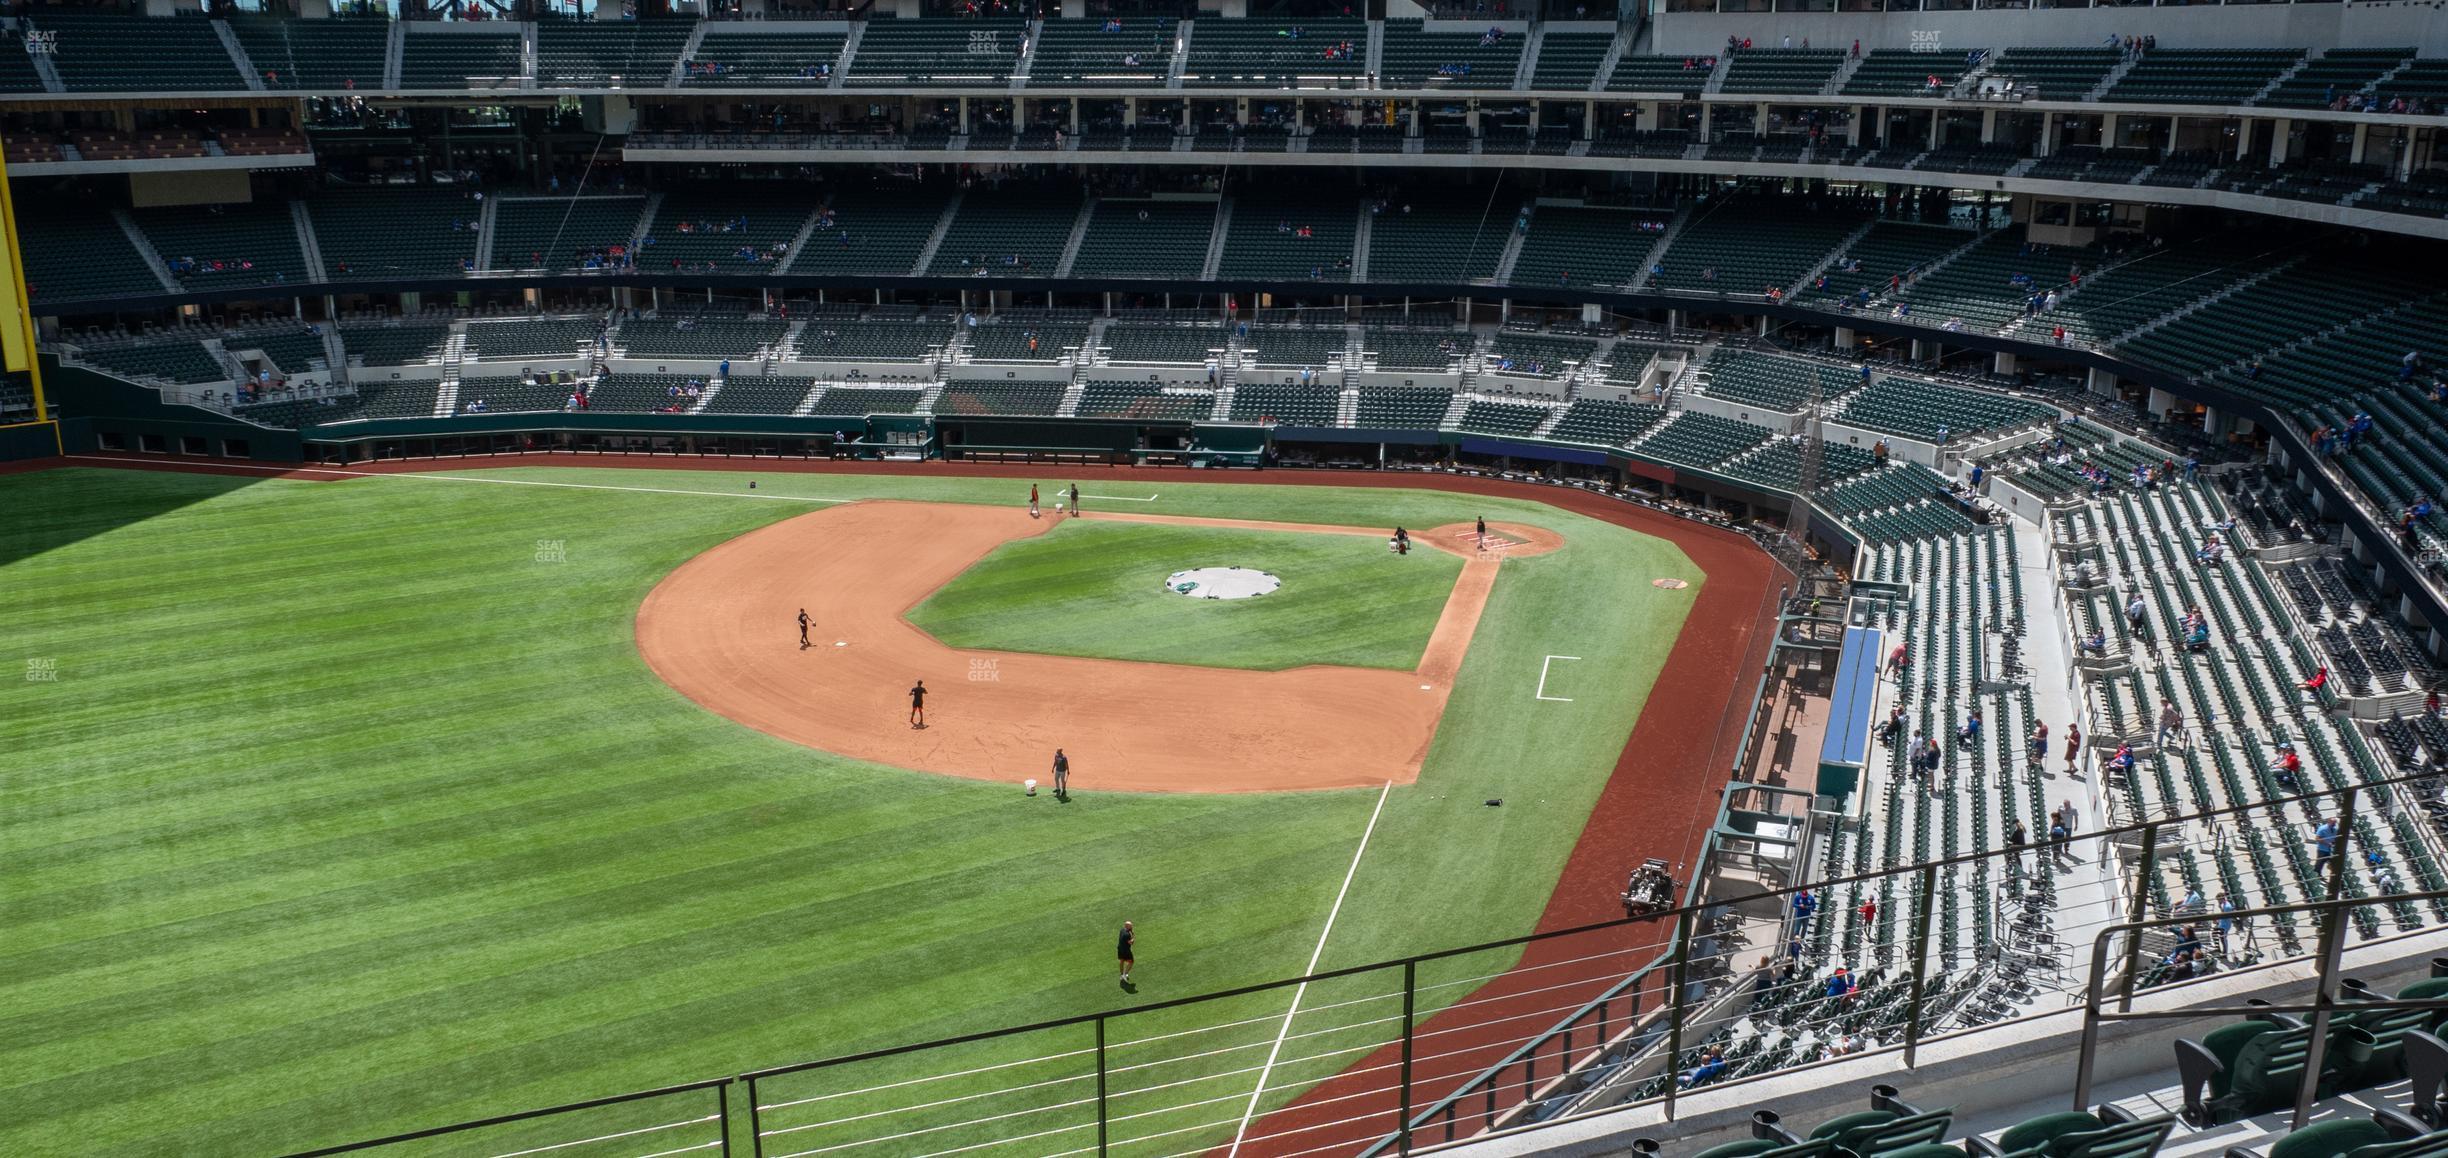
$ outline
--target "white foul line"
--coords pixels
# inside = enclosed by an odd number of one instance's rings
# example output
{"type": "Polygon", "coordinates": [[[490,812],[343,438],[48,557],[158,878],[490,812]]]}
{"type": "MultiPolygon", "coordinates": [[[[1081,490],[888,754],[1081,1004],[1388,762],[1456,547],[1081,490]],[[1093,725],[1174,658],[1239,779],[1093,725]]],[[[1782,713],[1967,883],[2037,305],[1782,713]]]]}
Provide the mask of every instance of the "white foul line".
{"type": "MultiPolygon", "coordinates": [[[[1227,1158],[1235,1158],[1257,1107],[1264,1093],[1271,1068],[1276,1062],[1307,988],[1305,980],[1296,988],[1294,997],[1262,1068],[1255,1087],[1237,1128],[1227,1158]]],[[[1392,786],[1390,779],[1381,792],[1325,923],[1304,974],[1316,973],[1325,946],[1392,786]]]]}
{"type": "MultiPolygon", "coordinates": [[[[695,490],[480,477],[428,472],[374,472],[312,467],[260,467],[249,464],[214,464],[223,469],[259,470],[284,474],[304,473],[359,478],[413,479],[470,483],[659,494],[741,498],[792,502],[838,504],[859,501],[850,499],[741,492],[715,492],[695,490]]],[[[125,465],[126,460],[103,456],[70,455],[70,459],[125,465]]]]}
{"type": "Polygon", "coordinates": [[[1081,498],[1094,499],[1106,501],[1155,502],[1159,495],[1155,494],[1142,498],[1118,496],[1088,495],[1083,494],[1081,498]]]}
{"type": "Polygon", "coordinates": [[[1574,702],[1568,697],[1556,697],[1545,695],[1544,686],[1548,676],[1550,664],[1557,660],[1579,661],[1581,657],[1561,655],[1547,655],[1542,663],[1542,668],[1535,696],[1539,700],[1553,702],[1574,702]]]}

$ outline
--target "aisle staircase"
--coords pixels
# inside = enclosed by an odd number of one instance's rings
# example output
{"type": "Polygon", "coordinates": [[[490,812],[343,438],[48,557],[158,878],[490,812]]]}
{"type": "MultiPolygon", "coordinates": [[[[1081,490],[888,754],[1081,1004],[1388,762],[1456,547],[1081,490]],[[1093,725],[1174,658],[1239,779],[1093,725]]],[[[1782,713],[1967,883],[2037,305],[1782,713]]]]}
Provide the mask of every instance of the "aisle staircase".
{"type": "Polygon", "coordinates": [[[1083,200],[1059,258],[1054,277],[1068,276],[1077,257],[1092,217],[1098,199],[1090,197],[1083,200]]]}
{"type": "Polygon", "coordinates": [[[163,289],[174,292],[181,288],[154,246],[126,210],[114,209],[112,215],[126,237],[160,282],[163,289]]]}
{"type": "Polygon", "coordinates": [[[1466,373],[1464,377],[1466,385],[1464,389],[1455,391],[1449,402],[1448,409],[1439,420],[1438,427],[1440,431],[1457,430],[1473,396],[1467,386],[1473,375],[1466,373]]]}
{"type": "Polygon", "coordinates": [[[1357,212],[1349,280],[1356,283],[1367,281],[1373,222],[1375,215],[1371,210],[1371,202],[1364,198],[1357,212]]]}
{"type": "MultiPolygon", "coordinates": [[[[1507,239],[1491,278],[1491,283],[1500,285],[1509,284],[1529,230],[1517,224],[1507,239]]],[[[1535,223],[1536,206],[1534,202],[1524,205],[1521,216],[1523,221],[1535,223]]]]}
{"type": "Polygon", "coordinates": [[[499,202],[499,197],[490,197],[483,202],[479,217],[474,266],[480,270],[493,268],[493,253],[499,202]]]}
{"type": "Polygon", "coordinates": [[[869,25],[865,20],[851,21],[850,33],[844,44],[832,77],[827,87],[834,90],[842,89],[851,70],[856,53],[863,40],[863,35],[869,25]]]}
{"type": "Polygon", "coordinates": [[[1212,281],[1216,279],[1225,245],[1225,240],[1233,214],[1233,199],[1227,195],[1219,198],[1211,233],[1210,244],[1202,263],[1201,281],[1212,281]]]}
{"type": "Polygon", "coordinates": [[[948,202],[909,272],[914,275],[923,274],[935,257],[965,199],[966,190],[955,192],[953,198],[948,202]]]}
{"type": "Polygon", "coordinates": [[[315,282],[329,282],[329,278],[316,234],[312,226],[304,200],[291,200],[288,205],[307,273],[315,282]]]}

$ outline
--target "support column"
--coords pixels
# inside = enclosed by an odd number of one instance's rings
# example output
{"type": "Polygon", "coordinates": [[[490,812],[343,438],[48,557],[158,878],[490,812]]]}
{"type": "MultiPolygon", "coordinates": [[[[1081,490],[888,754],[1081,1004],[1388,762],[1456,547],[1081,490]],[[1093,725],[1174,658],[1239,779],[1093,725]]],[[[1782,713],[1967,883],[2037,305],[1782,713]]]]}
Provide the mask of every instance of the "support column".
{"type": "Polygon", "coordinates": [[[962,97],[957,100],[957,129],[960,134],[965,135],[970,131],[970,110],[968,98],[962,97]]]}
{"type": "Polygon", "coordinates": [[[2043,155],[2053,155],[2057,150],[2058,113],[2044,112],[2041,130],[2041,150],[2043,155]]]}
{"type": "Polygon", "coordinates": [[[1996,138],[1997,116],[1997,109],[1985,109],[1982,112],[1981,141],[1985,146],[1994,142],[1996,138]]]}
{"type": "Polygon", "coordinates": [[[1700,136],[1704,143],[1710,140],[1713,123],[1713,105],[1703,104],[1700,125],[1700,136]]]}
{"type": "Polygon", "coordinates": [[[1929,128],[1926,147],[1934,150],[1940,146],[1940,139],[1943,116],[1939,109],[1933,108],[1930,114],[1929,128]]]}
{"type": "Polygon", "coordinates": [[[1247,97],[1235,98],[1234,116],[1236,125],[1245,128],[1250,124],[1250,103],[1247,97]]]}
{"type": "Polygon", "coordinates": [[[1075,138],[1081,133],[1081,116],[1080,111],[1082,102],[1074,98],[1070,101],[1069,128],[1069,134],[1075,138]]]}
{"type": "Polygon", "coordinates": [[[2118,114],[2110,113],[2102,116],[2100,134],[2099,148],[2108,149],[2116,147],[2120,119],[2118,114]]]}
{"type": "Polygon", "coordinates": [[[1579,139],[1587,141],[1596,139],[1595,122],[1595,114],[1596,104],[1595,100],[1584,100],[1583,105],[1583,122],[1582,131],[1579,139]]]}
{"type": "Polygon", "coordinates": [[[1757,332],[1759,336],[1764,338],[1771,336],[1771,319],[1766,315],[1760,315],[1757,322],[1757,332]]]}
{"type": "Polygon", "coordinates": [[[1466,105],[1465,113],[1467,130],[1471,136],[1475,137],[1479,136],[1480,126],[1480,110],[1479,101],[1471,100],[1466,105]]]}
{"type": "Polygon", "coordinates": [[[2354,125],[2351,140],[2350,163],[2360,165],[2366,162],[2370,125],[2358,122],[2354,125]]]}
{"type": "Polygon", "coordinates": [[[2233,159],[2240,161],[2248,158],[2253,131],[2254,121],[2250,118],[2239,118],[2237,126],[2237,145],[2233,159]]]}
{"type": "Polygon", "coordinates": [[[1854,329],[1847,327],[1837,327],[1834,332],[1833,344],[1841,351],[1851,351],[1858,343],[1857,333],[1854,329]]]}
{"type": "Polygon", "coordinates": [[[1993,363],[1993,373],[2000,376],[2012,376],[2018,373],[2018,358],[2014,353],[2000,351],[1995,353],[1993,363]]]}
{"type": "Polygon", "coordinates": [[[2172,394],[2162,389],[2154,387],[2149,390],[2146,399],[2146,409],[2152,416],[2162,416],[2177,405],[2179,400],[2172,394]]]}
{"type": "Polygon", "coordinates": [[[1913,339],[1910,346],[1910,360],[1916,363],[1927,361],[1934,357],[1938,348],[1936,344],[1919,339],[1913,339]]]}
{"type": "Polygon", "coordinates": [[[2273,121],[2273,134],[2269,158],[2269,167],[2276,167],[2287,161],[2289,137],[2292,129],[2292,121],[2287,118],[2278,118],[2273,121]]]}
{"type": "Polygon", "coordinates": [[[1771,106],[1764,102],[1754,105],[1754,136],[1765,137],[1768,131],[1771,106]]]}
{"type": "Polygon", "coordinates": [[[1864,121],[1870,110],[1862,106],[1852,106],[1847,128],[1847,147],[1858,148],[1862,143],[1862,132],[1864,121]]]}

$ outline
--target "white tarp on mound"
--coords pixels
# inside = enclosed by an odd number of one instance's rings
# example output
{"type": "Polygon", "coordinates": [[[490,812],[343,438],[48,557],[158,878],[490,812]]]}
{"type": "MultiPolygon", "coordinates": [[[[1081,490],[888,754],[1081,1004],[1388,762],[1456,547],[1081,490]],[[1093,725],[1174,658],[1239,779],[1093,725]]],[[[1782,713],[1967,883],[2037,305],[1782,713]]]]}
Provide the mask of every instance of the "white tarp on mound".
{"type": "Polygon", "coordinates": [[[1215,599],[1238,599],[1254,597],[1275,591],[1282,585],[1279,578],[1267,572],[1237,567],[1204,567],[1175,572],[1166,579],[1166,588],[1172,592],[1194,598],[1215,599]]]}

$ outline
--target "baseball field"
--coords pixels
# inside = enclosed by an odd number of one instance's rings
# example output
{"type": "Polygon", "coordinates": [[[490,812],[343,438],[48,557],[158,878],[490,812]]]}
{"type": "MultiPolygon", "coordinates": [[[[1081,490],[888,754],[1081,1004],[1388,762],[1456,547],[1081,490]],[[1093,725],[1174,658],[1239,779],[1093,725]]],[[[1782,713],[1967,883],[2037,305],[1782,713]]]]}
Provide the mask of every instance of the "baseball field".
{"type": "MultiPolygon", "coordinates": [[[[1687,856],[1713,812],[1721,711],[1748,646],[1759,576],[1712,574],[1670,539],[1510,492],[1201,480],[1180,472],[909,474],[647,470],[561,465],[348,477],[67,468],[0,476],[0,584],[13,652],[0,713],[0,1154],[267,1154],[880,1046],[1138,1005],[1602,917],[1627,855],[1687,856]],[[1167,587],[1171,572],[1214,565],[1267,571],[1282,587],[1254,600],[1198,600],[1167,587]],[[1028,516],[1028,483],[1082,486],[1086,519],[1028,516]],[[1070,801],[1021,791],[1059,745],[1072,756],[1070,801]],[[1114,932],[1128,918],[1140,934],[1135,986],[1117,984],[1114,932]],[[1479,552],[1455,530],[1484,517],[1513,551],[1479,552]],[[1397,557],[1383,538],[1398,523],[1431,542],[1397,557]],[[927,727],[909,726],[907,689],[928,683],[927,727]],[[1744,598],[1705,622],[1713,586],[1744,598]],[[1660,681],[1672,653],[1698,680],[1660,681]]],[[[1305,1066],[1190,1057],[1127,1153],[1158,1156],[1215,1146],[1365,1054],[1367,1033],[1305,1066]]],[[[1315,1015],[1277,991],[1245,998],[1247,1050],[1282,1054],[1315,1015]]],[[[954,1152],[966,1133],[841,1145],[847,1154],[954,1152]]],[[[1200,1028],[1221,1014],[1199,1007],[1148,1014],[1134,1035],[1200,1028]]],[[[992,1078],[961,1078],[938,1091],[981,1098],[992,1078]]],[[[1061,1138],[1009,1153],[1070,1152],[1061,1138]]]]}

